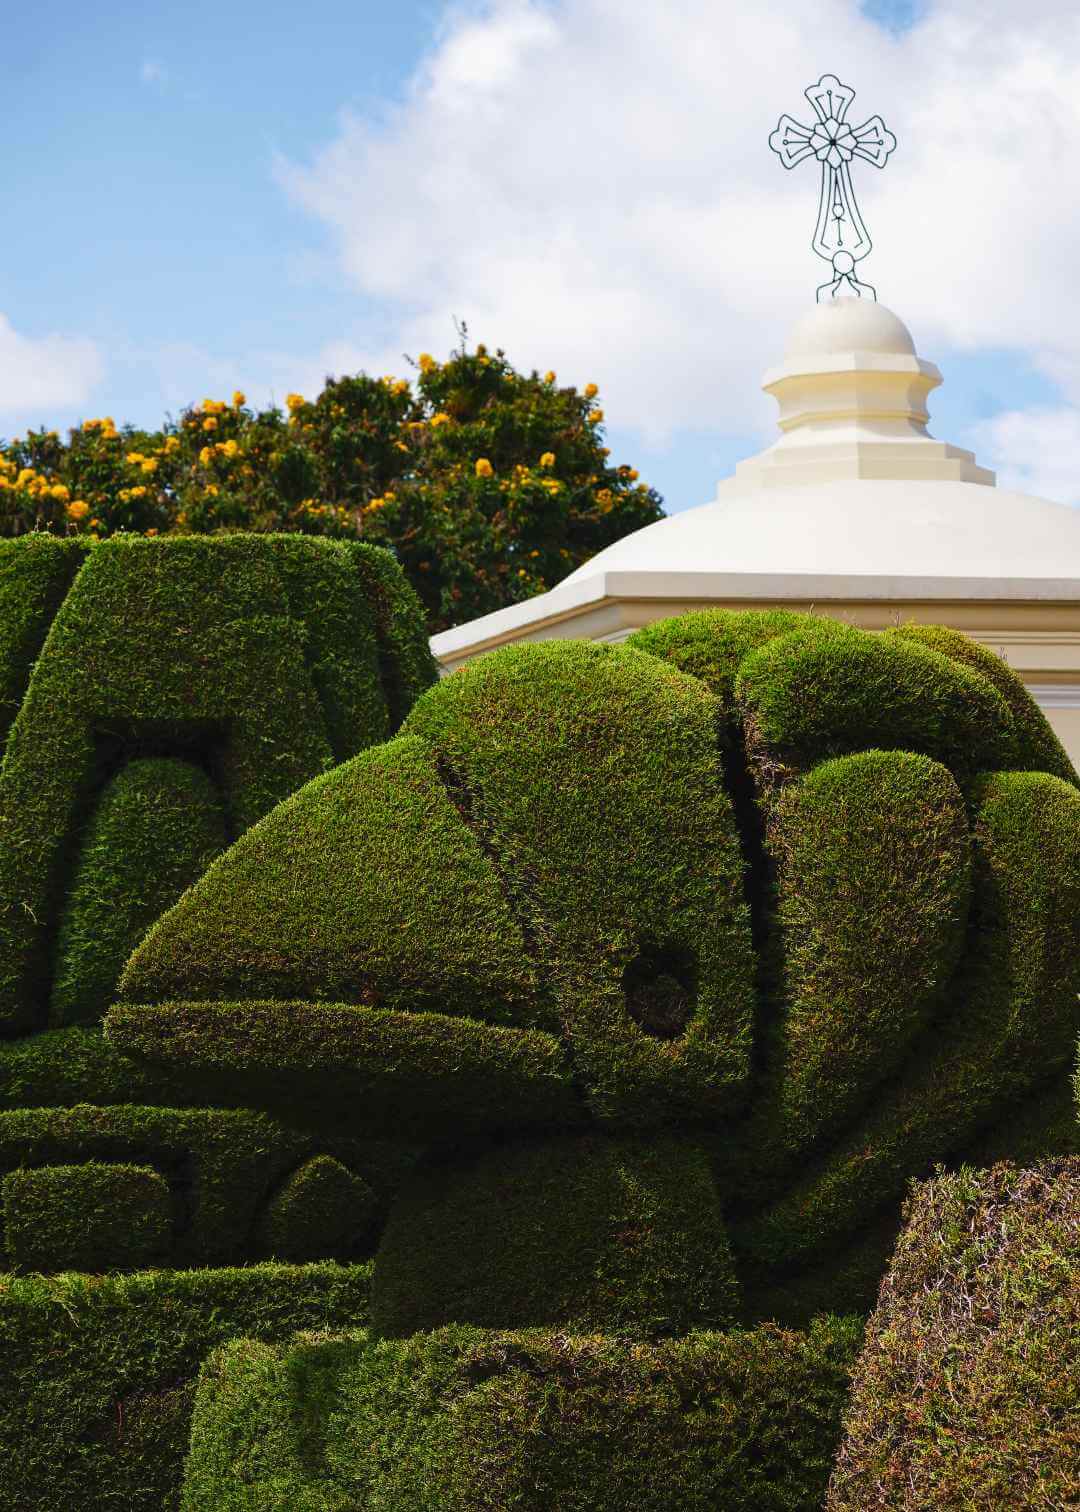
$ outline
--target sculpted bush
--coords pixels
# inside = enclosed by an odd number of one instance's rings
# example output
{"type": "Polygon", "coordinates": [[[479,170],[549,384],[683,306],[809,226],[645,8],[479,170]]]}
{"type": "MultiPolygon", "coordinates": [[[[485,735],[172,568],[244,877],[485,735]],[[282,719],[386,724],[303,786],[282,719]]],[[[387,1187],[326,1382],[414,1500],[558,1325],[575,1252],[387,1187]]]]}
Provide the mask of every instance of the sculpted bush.
{"type": "MultiPolygon", "coordinates": [[[[712,612],[649,627],[623,648],[558,641],[492,653],[426,693],[395,740],[317,779],[252,828],[151,931],[130,962],[107,1031],[122,1052],[183,1072],[209,1092],[230,1085],[277,1113],[349,1120],[353,1128],[406,1130],[430,1152],[392,1212],[375,1269],[372,1316],[388,1336],[439,1323],[554,1324],[613,1264],[604,1237],[580,1241],[578,1181],[544,1185],[543,1142],[576,1139],[582,1172],[609,1159],[636,1191],[654,1190],[637,1154],[642,1138],[677,1172],[703,1172],[723,1240],[702,1244],[658,1186],[624,1241],[650,1279],[634,1319],[611,1300],[589,1323],[654,1334],[754,1317],[804,1318],[810,1310],[872,1302],[908,1180],[978,1141],[1003,1146],[1025,1118],[1029,1147],[1058,1138],[1053,1109],[1075,1051],[1080,980],[1080,791],[1067,759],[1017,679],[952,632],[903,629],[876,636],[814,617],[712,612]],[[551,1246],[536,1245],[536,1275],[515,1271],[537,1212],[551,1246]],[[493,1224],[456,1222],[486,1183],[493,1224]],[[698,1301],[673,1322],[655,1300],[679,1288],[698,1301]],[[424,1254],[402,1313],[401,1257],[424,1254]]],[[[608,1236],[625,1224],[621,1179],[607,1189],[608,1236]]]]}

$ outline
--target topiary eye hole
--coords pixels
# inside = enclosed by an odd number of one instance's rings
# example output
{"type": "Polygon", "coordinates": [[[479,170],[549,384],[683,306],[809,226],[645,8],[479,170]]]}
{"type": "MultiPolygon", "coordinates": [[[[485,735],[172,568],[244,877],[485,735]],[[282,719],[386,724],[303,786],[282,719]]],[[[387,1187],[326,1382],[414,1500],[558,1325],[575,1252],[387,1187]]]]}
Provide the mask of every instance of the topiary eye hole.
{"type": "Polygon", "coordinates": [[[622,982],[627,1011],[630,1017],[646,1035],[663,1040],[675,1040],[683,1034],[694,1012],[696,996],[696,962],[692,952],[677,946],[661,946],[649,941],[625,967],[622,982]]]}

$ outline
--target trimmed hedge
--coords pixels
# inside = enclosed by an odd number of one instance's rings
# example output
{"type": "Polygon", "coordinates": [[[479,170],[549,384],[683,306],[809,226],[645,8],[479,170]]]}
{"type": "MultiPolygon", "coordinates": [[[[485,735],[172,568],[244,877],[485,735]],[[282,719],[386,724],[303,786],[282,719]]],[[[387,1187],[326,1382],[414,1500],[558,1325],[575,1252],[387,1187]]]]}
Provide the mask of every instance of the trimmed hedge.
{"type": "MultiPolygon", "coordinates": [[[[123,1228],[111,1230],[118,1248],[114,1254],[102,1248],[106,1237],[98,1222],[101,1179],[89,1180],[86,1171],[149,1165],[167,1181],[173,1207],[168,1253],[159,1257],[173,1265],[222,1265],[253,1257],[254,1232],[282,1183],[315,1155],[328,1154],[361,1177],[376,1197],[362,1226],[343,1226],[340,1258],[351,1259],[374,1246],[380,1221],[414,1157],[402,1146],[339,1135],[320,1136],[281,1125],[264,1114],[241,1110],[79,1106],[68,1109],[27,1109],[0,1113],[0,1172],[24,1168],[61,1167],[83,1175],[38,1177],[29,1168],[23,1174],[37,1184],[38,1199],[56,1233],[76,1233],[81,1223],[92,1229],[96,1267],[109,1268],[127,1264],[123,1228]]],[[[320,1258],[302,1252],[305,1241],[319,1242],[303,1204],[293,1202],[286,1213],[278,1209],[274,1229],[277,1241],[294,1258],[320,1258]]],[[[68,1238],[52,1264],[39,1248],[34,1262],[42,1271],[66,1268],[73,1239],[68,1238]]]]}
{"type": "Polygon", "coordinates": [[[104,788],[73,869],[69,900],[59,929],[50,1016],[54,1024],[91,1023],[102,1019],[128,956],[149,927],[228,845],[228,834],[219,795],[210,777],[196,765],[170,757],[130,761],[104,788]]]}
{"type": "Polygon", "coordinates": [[[329,1154],[314,1156],[289,1175],[268,1203],[259,1221],[255,1244],[260,1255],[285,1261],[331,1258],[370,1251],[380,1205],[378,1197],[366,1181],[329,1154]]]}
{"type": "Polygon", "coordinates": [[[211,1356],[200,1379],[184,1486],[183,1512],[261,1512],[286,1507],[303,1512],[476,1512],[514,1507],[524,1512],[716,1512],[783,1512],[820,1507],[837,1438],[848,1377],[861,1335],[856,1321],[827,1317],[803,1335],[766,1327],[752,1332],[702,1333],[653,1345],[537,1331],[488,1333],[462,1327],[371,1346],[357,1339],[301,1338],[282,1348],[240,1340],[211,1356]]]}
{"type": "Polygon", "coordinates": [[[403,727],[428,745],[451,774],[472,825],[495,854],[537,946],[594,1118],[633,1125],[724,1114],[745,1098],[752,1032],[753,961],[738,834],[715,745],[717,704],[699,682],[642,653],[583,642],[548,642],[499,650],[473,662],[423,696],[403,727]],[[681,1024],[653,1023],[635,1011],[630,985],[640,990],[657,977],[668,977],[683,997],[681,1024]]]}
{"type": "Polygon", "coordinates": [[[769,847],[776,870],[776,913],[773,922],[771,995],[775,1006],[761,1028],[762,1073],[751,1111],[739,1132],[740,1193],[752,1172],[758,1190],[776,1183],[793,1161],[852,1121],[884,1079],[896,1072],[941,1005],[964,945],[970,890],[969,832],[962,797],[949,771],[927,757],[898,751],[871,751],[824,761],[781,793],[770,824],[769,847]]]}
{"type": "Polygon", "coordinates": [[[1001,1164],[990,1170],[941,1174],[913,1191],[906,1225],[885,1279],[855,1374],[844,1442],[829,1489],[828,1512],[865,1512],[889,1508],[996,1512],[1003,1508],[1062,1509],[1080,1504],[1080,1172],[1080,1160],[1071,1159],[1023,1171],[1001,1164]]]}
{"type": "MultiPolygon", "coordinates": [[[[106,780],[129,760],[149,756],[190,758],[205,767],[219,789],[232,835],[241,832],[306,780],[387,735],[392,725],[381,677],[390,673],[398,711],[436,671],[420,654],[417,629],[423,618],[393,563],[344,544],[290,536],[153,539],[114,538],[92,549],[55,613],[10,733],[0,773],[0,821],[7,839],[0,860],[0,1022],[10,1032],[38,1026],[53,974],[50,943],[71,881],[71,856],[106,780]]],[[[7,678],[17,686],[29,632],[20,639],[13,628],[7,678]]],[[[61,589],[53,587],[34,625],[34,635],[61,589]]],[[[26,538],[8,544],[31,555],[39,549],[26,538]]],[[[137,870],[135,857],[117,858],[122,870],[137,870]]],[[[157,867],[150,861],[143,880],[153,880],[157,867]]]]}
{"type": "Polygon", "coordinates": [[[899,1201],[909,1180],[969,1142],[991,1119],[1040,1085],[1068,1075],[1076,1045],[1080,967],[1080,794],[1059,779],[1045,774],[1013,772],[983,778],[976,791],[971,949],[954,989],[949,1015],[886,1093],[877,1098],[868,1115],[778,1201],[738,1223],[732,1237],[749,1262],[788,1266],[826,1256],[841,1238],[891,1201],[899,1201]]]}
{"type": "Polygon", "coordinates": [[[0,1397],[0,1506],[23,1512],[52,1512],[69,1507],[84,1512],[167,1512],[177,1508],[196,1376],[204,1356],[226,1340],[245,1335],[267,1341],[288,1340],[298,1329],[354,1329],[367,1321],[370,1267],[326,1264],[302,1266],[258,1265],[242,1269],[140,1272],[123,1276],[0,1277],[0,1357],[4,1382],[0,1397]]]}
{"type": "MultiPolygon", "coordinates": [[[[159,1066],[125,1057],[109,1043],[100,1026],[72,1026],[12,1040],[0,1040],[0,1111],[27,1108],[69,1107],[82,1102],[107,1106],[127,1104],[150,1106],[202,1106],[206,1100],[184,1069],[159,1066]]],[[[234,1088],[232,1099],[226,1095],[214,1100],[226,1106],[244,1101],[234,1088]]]]}
{"type": "Polygon", "coordinates": [[[487,1150],[466,1162],[460,1152],[420,1168],[395,1204],[375,1260],[371,1323],[377,1336],[402,1337],[452,1321],[491,1327],[561,1326],[573,1332],[634,1333],[644,1337],[729,1325],[738,1317],[739,1296],[718,1196],[704,1151],[671,1136],[635,1141],[590,1135],[487,1150]]]}
{"type": "Polygon", "coordinates": [[[495,869],[451,802],[429,752],[417,740],[403,737],[364,753],[301,790],[253,829],[157,924],[136,952],[120,984],[122,997],[141,1001],[278,998],[426,1009],[530,1027],[550,1027],[520,928],[507,905],[495,869]]]}
{"type": "MultiPolygon", "coordinates": [[[[1064,777],[1015,767],[1053,749],[1029,697],[1005,666],[965,654],[949,636],[873,635],[818,617],[708,611],[639,633],[627,648],[558,641],[510,648],[477,660],[421,697],[397,740],[315,781],[244,837],[151,932],[133,956],[108,1031],[118,1051],[188,1071],[209,1102],[238,1092],[294,1120],[384,1120],[438,1142],[498,1129],[533,1137],[590,1121],[616,1131],[674,1125],[710,1148],[750,1319],[871,1300],[873,1271],[909,1180],[1009,1126],[1023,1103],[1057,1106],[1080,1020],[1080,792],[1064,777]]],[[[1025,1136],[1037,1154],[1056,1148],[1060,1119],[1025,1136]]],[[[435,1322],[448,1317],[436,1292],[410,1303],[435,1322]]]]}
{"type": "Polygon", "coordinates": [[[41,649],[50,624],[73,579],[85,561],[89,547],[84,539],[35,534],[19,538],[0,539],[0,749],[5,741],[24,694],[33,664],[41,649]]]}
{"type": "MultiPolygon", "coordinates": [[[[742,866],[730,803],[721,787],[714,741],[715,702],[699,684],[637,653],[566,642],[494,654],[428,692],[409,719],[404,737],[311,785],[243,839],[153,930],[129,963],[121,991],[134,1004],[209,998],[237,1001],[270,991],[409,1007],[412,1015],[356,1017],[356,1044],[368,1023],[377,1072],[402,1079],[415,1073],[400,1051],[427,1009],[564,1029],[573,1046],[577,1077],[599,1118],[653,1121],[726,1109],[743,1094],[748,1067],[752,965],[742,866]],[[650,987],[660,979],[681,997],[686,1030],[649,1023],[650,987]]],[[[216,1037],[218,1024],[183,1004],[175,1012],[116,1010],[108,1031],[119,1048],[172,1057],[191,1052],[200,1025],[216,1037]]],[[[516,1122],[538,1104],[552,1115],[577,1117],[572,1097],[551,1098],[563,1073],[554,1039],[536,1092],[523,1101],[516,1080],[503,1100],[502,1121],[516,1122]]],[[[236,1053],[252,1060],[242,1043],[208,1043],[195,1051],[200,1062],[234,1070],[236,1053]]],[[[472,1077],[475,1024],[444,1025],[472,1077]]],[[[520,1032],[506,1040],[506,1055],[521,1058],[526,1042],[520,1032]]],[[[482,1038],[495,1065],[499,1039],[489,1030],[482,1038]]],[[[307,1059],[280,1044],[290,1066],[307,1059]]],[[[235,1012],[220,1010],[225,1032],[235,1012]]]]}
{"type": "Polygon", "coordinates": [[[1080,780],[1060,742],[1023,682],[1000,656],[961,632],[945,626],[908,623],[884,632],[884,638],[922,645],[976,671],[992,683],[1003,696],[1012,713],[1017,746],[1016,764],[1019,769],[1045,771],[1080,787],[1080,780]]]}
{"type": "Polygon", "coordinates": [[[130,1269],[150,1265],[165,1258],[171,1246],[172,1202],[168,1185],[159,1173],[146,1165],[88,1163],[79,1165],[42,1167],[12,1171],[0,1181],[0,1198],[4,1219],[4,1245],[10,1265],[36,1271],[130,1269]]]}

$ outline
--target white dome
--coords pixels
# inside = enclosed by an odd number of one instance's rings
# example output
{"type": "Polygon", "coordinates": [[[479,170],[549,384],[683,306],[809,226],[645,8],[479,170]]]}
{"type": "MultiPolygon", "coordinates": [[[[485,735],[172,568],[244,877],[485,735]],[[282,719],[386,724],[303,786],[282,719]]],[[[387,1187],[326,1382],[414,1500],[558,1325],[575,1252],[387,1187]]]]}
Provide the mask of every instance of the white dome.
{"type": "Polygon", "coordinates": [[[793,363],[796,359],[859,352],[915,356],[915,345],[907,327],[893,312],[872,299],[841,298],[818,304],[797,322],[785,349],[785,363],[793,363]]]}
{"type": "Polygon", "coordinates": [[[714,502],[667,517],[628,536],[598,554],[569,577],[566,584],[609,573],[681,573],[815,578],[874,579],[875,597],[892,581],[898,597],[913,592],[911,580],[1080,579],[1080,510],[971,482],[849,478],[808,484],[723,490],[714,502]]]}
{"type": "Polygon", "coordinates": [[[771,447],[739,464],[710,503],[669,516],[607,547],[549,592],[433,636],[435,654],[453,665],[485,648],[523,637],[573,634],[585,614],[594,614],[592,635],[619,634],[626,617],[603,606],[634,603],[633,623],[663,614],[668,603],[937,603],[943,605],[996,603],[1076,605],[1080,598],[1080,510],[996,488],[994,474],[978,464],[972,453],[929,436],[928,395],[942,382],[938,368],[918,357],[908,329],[894,313],[872,300],[840,299],[819,304],[798,321],[780,366],[766,374],[764,387],[777,400],[779,436],[771,447]]]}

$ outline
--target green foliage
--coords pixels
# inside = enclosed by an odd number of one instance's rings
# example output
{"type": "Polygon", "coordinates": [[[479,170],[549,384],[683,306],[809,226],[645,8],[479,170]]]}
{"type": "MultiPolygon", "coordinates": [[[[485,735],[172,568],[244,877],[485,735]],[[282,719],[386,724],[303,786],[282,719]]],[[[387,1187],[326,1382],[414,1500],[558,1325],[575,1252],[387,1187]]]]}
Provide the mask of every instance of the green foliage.
{"type": "Polygon", "coordinates": [[[282,1260],[346,1258],[369,1249],[380,1204],[376,1194],[366,1181],[328,1154],[320,1154],[308,1160],[290,1175],[268,1203],[258,1226],[256,1248],[265,1256],[282,1260]]]}
{"type": "Polygon", "coordinates": [[[1066,753],[1027,688],[1001,657],[971,638],[950,627],[907,623],[885,633],[886,637],[921,645],[938,652],[959,664],[975,669],[993,684],[1005,699],[1012,713],[1017,746],[1016,763],[1020,769],[1044,771],[1080,786],[1080,782],[1066,753]]]}
{"type": "Polygon", "coordinates": [[[558,387],[554,374],[525,376],[481,345],[470,353],[463,344],[444,365],[422,354],[415,392],[406,381],[357,375],[328,380],[315,400],[287,396],[288,417],[275,407],[255,414],[238,391],[229,402],[207,399],[154,432],[117,428],[111,418],[87,420],[64,441],[44,429],[0,447],[0,535],[70,531],[96,540],[122,531],[149,534],[287,531],[391,547],[425,606],[431,629],[442,628],[546,590],[605,546],[661,516],[659,496],[627,465],[611,466],[601,439],[602,412],[595,403],[596,388],[558,387]]]}
{"type": "MultiPolygon", "coordinates": [[[[241,840],[151,933],[133,957],[109,1030],[118,1051],[188,1071],[214,1100],[229,1088],[295,1119],[386,1119],[435,1141],[497,1128],[530,1134],[592,1122],[620,1128],[678,1125],[710,1149],[749,1317],[805,1318],[812,1308],[867,1304],[908,1179],[1010,1129],[1025,1104],[1044,1111],[1015,1142],[1035,1154],[1062,1147],[1059,1105],[1080,1023],[1080,794],[1063,777],[1009,768],[1039,746],[1038,718],[1015,693],[1013,674],[897,634],[879,637],[811,617],[709,611],[640,633],[627,649],[556,641],[489,654],[420,698],[397,741],[316,781],[241,840]],[[864,725],[883,748],[860,746],[864,725]]],[[[434,1322],[481,1315],[436,1295],[447,1267],[417,1280],[409,1305],[434,1322]]],[[[501,1283],[463,1239],[457,1253],[498,1297],[501,1283]]]]}
{"type": "Polygon", "coordinates": [[[73,870],[69,900],[60,926],[50,1015],[55,1024],[95,1022],[104,1015],[127,957],[149,927],[227,846],[228,837],[219,794],[209,776],[193,763],[172,758],[132,760],[104,787],[73,870]]]}
{"type": "Polygon", "coordinates": [[[786,1264],[821,1257],[887,1201],[898,1201],[908,1180],[967,1144],[986,1124],[1040,1086],[1067,1075],[1076,1043],[1078,962],[1080,958],[1080,798],[1070,785],[1042,773],[1001,773],[981,779],[975,791],[970,952],[961,965],[947,1008],[897,1079],[875,1099],[867,1115],[777,1201],[739,1223],[733,1238],[751,1263],[786,1264]]]}
{"type": "Polygon", "coordinates": [[[0,1505],[23,1512],[53,1512],[69,1506],[83,1512],[176,1512],[196,1377],[202,1358],[223,1341],[246,1335],[266,1341],[287,1341],[297,1330],[356,1328],[367,1322],[370,1267],[329,1264],[290,1266],[264,1264],[241,1269],[139,1272],[122,1276],[0,1276],[0,1357],[3,1361],[3,1388],[0,1392],[0,1505]]]}
{"type": "Polygon", "coordinates": [[[914,750],[937,758],[962,781],[977,772],[1011,765],[1016,751],[1012,712],[1001,693],[988,679],[944,655],[913,642],[897,642],[835,622],[819,622],[772,639],[742,660],[736,679],[736,695],[746,723],[749,756],[774,771],[778,761],[802,768],[826,757],[878,747],[914,750]]]}
{"type": "Polygon", "coordinates": [[[0,541],[0,742],[5,739],[21,703],[34,661],[38,655],[52,619],[88,551],[88,542],[79,540],[37,534],[21,542],[0,541]]]}
{"type": "Polygon", "coordinates": [[[722,1327],[737,1319],[739,1298],[717,1193],[704,1151],[671,1136],[638,1142],[588,1135],[574,1138],[504,1146],[463,1161],[460,1152],[422,1167],[404,1189],[391,1214],[376,1260],[372,1299],[372,1329],[382,1337],[402,1337],[452,1321],[491,1327],[560,1326],[573,1332],[653,1335],[681,1333],[693,1327],[722,1327]]]}
{"type": "Polygon", "coordinates": [[[492,1103],[494,1088],[473,1090],[479,1043],[488,1044],[487,1068],[503,1059],[516,1074],[500,1101],[503,1122],[575,1108],[560,1090],[559,1045],[512,1033],[479,1032],[476,1022],[446,1023],[462,1085],[425,1055],[422,1066],[402,1053],[406,1041],[420,1050],[421,1017],[432,1008],[517,1024],[559,1027],[571,1042],[577,1075],[597,1116],[607,1119],[653,1122],[729,1109],[744,1091],[748,1067],[752,966],[739,848],[730,804],[718,780],[713,699],[697,682],[637,653],[578,642],[496,652],[432,689],[417,705],[402,740],[327,776],[246,836],[156,927],[131,961],[121,989],[126,1000],[157,1008],[116,1012],[109,1029],[118,1048],[214,1065],[214,1045],[195,1048],[199,1032],[228,1035],[217,1064],[237,1070],[237,1051],[253,1070],[277,1051],[284,1067],[312,1069],[309,1033],[284,1009],[276,1031],[267,1013],[231,1011],[198,1013],[183,1000],[254,998],[260,992],[409,1007],[413,1013],[355,1015],[351,1043],[384,1060],[381,1078],[426,1090],[424,1101],[399,1095],[400,1118],[492,1103]],[[682,1002],[678,1023],[650,1023],[650,986],[663,977],[682,1002]],[[527,1093],[515,1069],[542,1079],[527,1093]]]}
{"type": "Polygon", "coordinates": [[[73,1106],[79,1102],[105,1105],[140,1104],[148,1106],[200,1105],[204,1099],[191,1077],[172,1069],[133,1060],[117,1051],[105,1038],[100,1027],[74,1026],[11,1040],[0,1040],[0,1110],[73,1106]]]}
{"type": "Polygon", "coordinates": [[[1080,1160],[1071,1159],[1021,1171],[1009,1166],[939,1175],[913,1191],[906,1224],[885,1280],[855,1374],[845,1439],[830,1486],[828,1512],[920,1507],[969,1512],[996,1512],[1002,1508],[1066,1508],[1080,1502],[1080,1292],[1076,1283],[1080,1248],[1080,1160]]]}
{"type": "Polygon", "coordinates": [[[650,1512],[787,1512],[821,1505],[860,1329],[852,1320],[826,1318],[802,1336],[767,1327],[750,1332],[703,1333],[647,1346],[610,1338],[540,1332],[485,1332],[460,1327],[371,1346],[361,1339],[299,1339],[284,1348],[237,1341],[210,1358],[200,1380],[184,1489],[183,1512],[251,1512],[288,1507],[307,1512],[475,1512],[513,1507],[529,1512],[620,1512],[629,1506],[650,1512]]]}
{"type": "MultiPolygon", "coordinates": [[[[110,1169],[120,1169],[119,1183],[132,1165],[150,1166],[167,1181],[173,1207],[163,1260],[174,1266],[227,1264],[252,1257],[253,1234],[286,1178],[317,1155],[328,1154],[363,1179],[368,1193],[377,1195],[344,1258],[374,1246],[378,1224],[412,1160],[410,1151],[389,1143],[297,1130],[245,1109],[186,1109],[82,1104],[69,1108],[11,1110],[0,1114],[0,1170],[18,1173],[12,1201],[24,1192],[47,1218],[60,1248],[50,1261],[45,1235],[35,1251],[35,1266],[44,1271],[67,1267],[81,1226],[87,1229],[87,1261],[92,1250],[97,1268],[115,1268],[131,1263],[124,1225],[101,1225],[101,1197],[110,1169]],[[87,1175],[35,1174],[41,1168],[60,1167],[87,1175]]],[[[318,1238],[301,1203],[278,1207],[272,1222],[278,1243],[297,1259],[321,1258],[318,1238]],[[307,1243],[315,1243],[317,1253],[303,1252],[307,1243]]],[[[145,1184],[129,1186],[132,1193],[144,1192],[150,1213],[158,1211],[158,1196],[145,1192],[145,1184]]]]}
{"type": "MultiPolygon", "coordinates": [[[[51,624],[9,738],[0,775],[0,816],[6,843],[0,855],[0,1025],[16,1031],[39,1025],[54,979],[53,943],[72,882],[77,893],[63,931],[54,1012],[58,1018],[92,1016],[109,996],[124,953],[149,916],[175,899],[211,848],[210,792],[200,800],[205,819],[181,819],[193,782],[174,761],[169,795],[160,801],[160,835],[134,821],[136,777],[119,777],[98,824],[92,821],[103,784],[129,762],[166,756],[200,764],[216,786],[229,833],[242,831],[310,777],[387,735],[391,723],[380,669],[394,668],[393,699],[400,709],[436,670],[418,655],[419,611],[401,576],[374,548],[278,536],[154,541],[117,538],[92,550],[51,624]],[[89,820],[83,868],[72,873],[71,855],[89,820]],[[187,837],[182,844],[165,817],[172,808],[187,837]]],[[[42,550],[33,537],[5,548],[33,564],[42,550]]]]}
{"type": "Polygon", "coordinates": [[[0,1198],[4,1214],[4,1245],[10,1265],[30,1271],[132,1269],[162,1260],[170,1249],[172,1217],[169,1187],[162,1177],[149,1166],[91,1163],[9,1171],[0,1184],[0,1198]]]}
{"type": "Polygon", "coordinates": [[[761,1078],[751,1111],[727,1157],[738,1157],[738,1185],[745,1196],[747,1175],[774,1186],[787,1165],[852,1121],[883,1079],[895,1073],[943,1000],[964,944],[970,892],[969,832],[962,799],[950,772],[927,757],[898,751],[871,751],[824,761],[783,790],[770,816],[767,845],[775,871],[776,902],[771,934],[769,995],[773,1011],[762,1023],[761,1078]]]}

